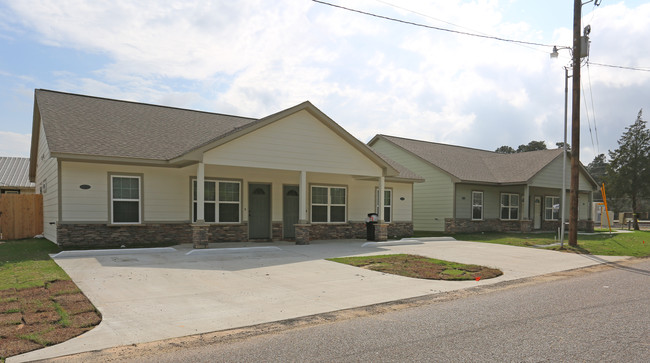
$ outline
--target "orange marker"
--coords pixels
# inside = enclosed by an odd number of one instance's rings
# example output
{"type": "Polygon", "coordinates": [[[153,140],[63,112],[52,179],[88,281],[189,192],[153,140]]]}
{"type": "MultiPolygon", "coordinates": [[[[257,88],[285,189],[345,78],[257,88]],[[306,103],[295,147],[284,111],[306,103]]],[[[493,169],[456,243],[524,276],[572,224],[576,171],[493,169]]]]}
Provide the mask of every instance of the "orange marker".
{"type": "Polygon", "coordinates": [[[479,281],[481,277],[480,276],[475,278],[477,282],[478,281],[479,281]]]}

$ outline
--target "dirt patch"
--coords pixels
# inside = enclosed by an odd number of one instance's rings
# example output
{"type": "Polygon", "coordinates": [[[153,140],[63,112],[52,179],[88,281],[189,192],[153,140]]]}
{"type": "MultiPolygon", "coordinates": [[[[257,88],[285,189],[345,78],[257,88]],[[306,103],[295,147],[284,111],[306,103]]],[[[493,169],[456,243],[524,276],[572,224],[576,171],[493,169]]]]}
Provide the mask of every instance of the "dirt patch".
{"type": "Polygon", "coordinates": [[[42,348],[42,345],[33,342],[28,340],[16,338],[4,338],[0,340],[0,356],[7,357],[42,348]]]}
{"type": "Polygon", "coordinates": [[[442,280],[462,280],[485,279],[493,278],[504,274],[500,270],[483,266],[475,265],[469,265],[434,259],[417,255],[403,254],[398,254],[394,255],[385,255],[353,257],[333,258],[332,261],[343,263],[375,271],[416,278],[442,280]]]}
{"type": "Polygon", "coordinates": [[[46,283],[45,287],[28,288],[20,290],[10,289],[0,291],[0,360],[8,357],[62,342],[84,333],[100,323],[102,317],[87,298],[72,281],[54,281],[46,283]]]}
{"type": "Polygon", "coordinates": [[[57,295],[72,294],[80,292],[79,288],[76,285],[73,281],[67,280],[59,280],[50,282],[45,285],[50,294],[57,295]]]}

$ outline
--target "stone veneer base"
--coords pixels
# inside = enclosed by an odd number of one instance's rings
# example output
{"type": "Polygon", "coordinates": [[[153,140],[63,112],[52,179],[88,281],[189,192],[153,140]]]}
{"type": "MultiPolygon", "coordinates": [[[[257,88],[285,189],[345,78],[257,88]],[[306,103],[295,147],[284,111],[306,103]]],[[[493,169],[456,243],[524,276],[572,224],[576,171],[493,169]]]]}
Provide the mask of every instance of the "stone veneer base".
{"type": "MultiPolygon", "coordinates": [[[[467,219],[461,219],[445,218],[445,233],[463,233],[486,232],[520,232],[525,233],[533,231],[533,221],[529,220],[515,221],[505,221],[498,219],[490,219],[478,221],[467,219]]],[[[577,222],[579,231],[593,232],[594,228],[594,221],[581,220],[577,222]]],[[[560,224],[558,221],[542,221],[541,230],[546,231],[556,231],[560,224]]]]}
{"type": "MultiPolygon", "coordinates": [[[[92,248],[101,247],[110,248],[114,247],[153,246],[193,243],[196,231],[197,225],[189,223],[156,223],[152,224],[132,225],[84,224],[57,224],[57,243],[64,248],[92,248]]],[[[296,244],[307,244],[313,240],[344,239],[366,239],[366,226],[364,222],[352,222],[340,224],[296,224],[296,244]]],[[[248,223],[236,224],[208,224],[200,227],[201,233],[207,232],[207,243],[230,242],[243,242],[248,241],[248,223]]],[[[409,222],[394,222],[387,224],[387,238],[395,239],[413,236],[413,224],[409,222]]],[[[272,239],[276,241],[281,240],[282,224],[278,222],[272,222],[272,239]]],[[[205,236],[195,236],[203,241],[205,236]]]]}
{"type": "MultiPolygon", "coordinates": [[[[348,222],[350,223],[332,224],[296,224],[296,244],[307,244],[311,241],[316,240],[355,239],[366,239],[367,235],[366,222],[348,222]]],[[[412,222],[392,222],[394,223],[384,224],[386,232],[385,238],[398,239],[413,236],[413,226],[412,222]]]]}
{"type": "MultiPolygon", "coordinates": [[[[120,247],[169,245],[193,243],[196,225],[188,223],[156,223],[152,224],[132,225],[84,224],[57,224],[57,243],[64,248],[71,248],[120,247]]],[[[241,224],[210,224],[203,226],[207,231],[207,243],[248,241],[248,226],[246,222],[241,224]]]]}

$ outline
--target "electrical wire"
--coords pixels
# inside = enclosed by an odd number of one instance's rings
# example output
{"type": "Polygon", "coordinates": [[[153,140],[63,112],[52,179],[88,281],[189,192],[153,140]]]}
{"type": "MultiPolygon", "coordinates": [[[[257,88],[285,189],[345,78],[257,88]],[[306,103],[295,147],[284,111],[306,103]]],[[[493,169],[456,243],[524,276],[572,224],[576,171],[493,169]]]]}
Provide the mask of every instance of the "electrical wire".
{"type": "Polygon", "coordinates": [[[554,45],[510,39],[493,36],[479,34],[432,26],[424,24],[412,22],[390,17],[367,12],[334,4],[319,0],[311,0],[314,2],[349,11],[359,13],[365,15],[387,20],[414,26],[437,30],[446,32],[475,37],[513,43],[549,47],[553,47],[554,45]]]}
{"type": "Polygon", "coordinates": [[[587,98],[584,90],[584,86],[581,78],[580,83],[581,89],[585,107],[585,113],[588,124],[589,131],[592,145],[593,149],[595,149],[595,146],[593,136],[590,119],[589,114],[589,109],[587,103],[587,98]]]}
{"type": "Polygon", "coordinates": [[[614,68],[621,69],[639,71],[650,72],[650,67],[637,67],[623,66],[606,64],[594,62],[589,62],[590,64],[598,66],[614,68]]]}
{"type": "Polygon", "coordinates": [[[594,104],[593,89],[591,81],[589,62],[587,62],[587,76],[589,84],[590,96],[591,100],[592,112],[594,124],[594,132],[596,136],[596,147],[597,155],[600,155],[599,146],[599,139],[597,127],[596,116],[595,108],[594,104]]]}
{"type": "MultiPolygon", "coordinates": [[[[545,47],[552,47],[556,45],[524,41],[493,36],[444,28],[398,19],[355,9],[319,0],[312,0],[313,2],[365,15],[404,24],[436,30],[463,35],[488,39],[512,43],[522,45],[529,45],[545,47]]],[[[650,67],[635,67],[614,65],[594,62],[589,62],[593,65],[605,67],[629,70],[637,71],[650,72],[650,67]]],[[[455,26],[462,28],[461,26],[438,19],[385,2],[380,0],[376,0],[391,6],[392,6],[424,16],[455,26]]]]}
{"type": "MultiPolygon", "coordinates": [[[[489,34],[470,28],[466,27],[456,24],[440,19],[431,16],[420,12],[405,8],[401,6],[382,0],[374,0],[380,3],[405,11],[422,16],[423,17],[447,24],[479,34],[489,36],[489,34]]],[[[548,53],[547,51],[536,48],[524,44],[520,44],[514,43],[517,45],[525,48],[544,53],[548,53]]]]}

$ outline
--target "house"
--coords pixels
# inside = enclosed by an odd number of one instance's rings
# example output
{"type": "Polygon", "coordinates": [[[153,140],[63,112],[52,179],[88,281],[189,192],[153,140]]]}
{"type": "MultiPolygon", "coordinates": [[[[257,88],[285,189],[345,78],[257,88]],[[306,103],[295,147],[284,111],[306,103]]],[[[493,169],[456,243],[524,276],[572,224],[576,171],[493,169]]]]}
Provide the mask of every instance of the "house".
{"type": "Polygon", "coordinates": [[[383,221],[375,226],[377,238],[408,236],[412,233],[412,187],[421,178],[395,162],[382,158],[310,103],[306,102],[260,119],[249,118],[38,89],[35,93],[30,167],[29,176],[43,195],[44,233],[46,238],[63,246],[130,246],[157,243],[192,243],[197,247],[205,247],[209,242],[288,240],[304,243],[317,239],[365,238],[367,214],[377,211],[383,221]]]}
{"type": "Polygon", "coordinates": [[[30,182],[28,175],[30,161],[28,158],[16,157],[0,157],[0,194],[34,194],[34,183],[30,182]]]}
{"type": "MultiPolygon", "coordinates": [[[[526,232],[534,230],[556,231],[560,225],[562,185],[562,149],[547,150],[510,154],[501,154],[489,151],[385,135],[376,135],[367,145],[423,177],[426,182],[414,185],[413,221],[415,230],[442,231],[449,233],[487,231],[519,231],[526,232]]],[[[584,167],[580,164],[579,203],[579,229],[593,231],[593,221],[591,213],[592,192],[597,190],[596,183],[584,167]]],[[[565,218],[569,216],[570,161],[567,157],[565,218]]]]}

